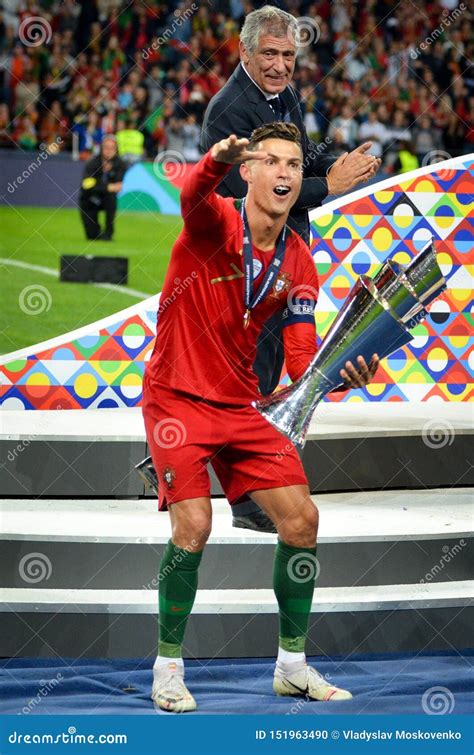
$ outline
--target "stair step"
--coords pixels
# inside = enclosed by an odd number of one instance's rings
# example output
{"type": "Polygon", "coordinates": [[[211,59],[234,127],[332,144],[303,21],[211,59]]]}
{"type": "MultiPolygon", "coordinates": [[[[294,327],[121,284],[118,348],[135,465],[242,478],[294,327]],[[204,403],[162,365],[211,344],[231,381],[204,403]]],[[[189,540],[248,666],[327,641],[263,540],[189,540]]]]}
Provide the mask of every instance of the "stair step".
{"type": "MultiPolygon", "coordinates": [[[[351,492],[312,495],[320,510],[319,543],[334,543],[436,539],[463,537],[472,530],[472,515],[473,493],[471,488],[441,489],[422,490],[351,492]]],[[[157,503],[155,499],[125,500],[103,499],[30,499],[0,499],[0,517],[2,521],[0,540],[6,540],[138,543],[167,543],[171,533],[168,513],[157,511],[157,503]]],[[[275,535],[233,528],[230,507],[224,499],[213,498],[213,528],[209,543],[220,544],[262,544],[275,542],[275,535]]]]}
{"type": "MultiPolygon", "coordinates": [[[[25,411],[1,411],[0,440],[42,440],[140,442],[146,440],[141,407],[124,409],[65,410],[25,411]]],[[[422,434],[433,422],[433,405],[426,402],[403,402],[343,403],[323,402],[318,406],[311,422],[308,439],[332,439],[353,437],[410,436],[422,434]]],[[[440,427],[457,434],[472,434],[474,430],[473,424],[474,410],[463,402],[436,403],[436,418],[440,427]]]]}
{"type": "MultiPolygon", "coordinates": [[[[474,580],[454,581],[433,584],[391,585],[389,593],[385,586],[375,586],[328,588],[315,588],[312,613],[324,614],[329,612],[388,611],[403,609],[423,609],[437,607],[458,607],[470,605],[474,599],[474,580]]],[[[150,614],[157,614],[157,601],[156,590],[78,590],[11,588],[2,588],[0,592],[0,611],[4,613],[14,612],[21,613],[29,612],[48,613],[59,611],[65,613],[150,614]]],[[[236,614],[277,613],[277,606],[273,590],[247,590],[198,590],[193,610],[197,614],[236,614]]]]}

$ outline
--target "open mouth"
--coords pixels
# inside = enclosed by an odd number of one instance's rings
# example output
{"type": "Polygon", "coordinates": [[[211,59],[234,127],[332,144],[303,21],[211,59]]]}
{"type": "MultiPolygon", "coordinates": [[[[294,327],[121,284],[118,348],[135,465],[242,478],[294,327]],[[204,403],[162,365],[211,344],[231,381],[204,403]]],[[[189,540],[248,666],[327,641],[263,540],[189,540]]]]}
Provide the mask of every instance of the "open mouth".
{"type": "Polygon", "coordinates": [[[282,184],[276,186],[273,190],[273,191],[277,196],[282,197],[283,197],[289,194],[291,190],[289,186],[282,184]]]}

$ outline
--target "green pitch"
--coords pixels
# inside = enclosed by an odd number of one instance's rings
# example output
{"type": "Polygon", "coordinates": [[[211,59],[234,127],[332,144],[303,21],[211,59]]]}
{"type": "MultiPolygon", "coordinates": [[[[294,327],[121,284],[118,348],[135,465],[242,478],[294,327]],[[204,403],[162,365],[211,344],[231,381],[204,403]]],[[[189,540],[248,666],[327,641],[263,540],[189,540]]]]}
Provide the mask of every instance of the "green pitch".
{"type": "Polygon", "coordinates": [[[147,213],[131,212],[117,213],[113,242],[86,241],[78,211],[74,209],[38,208],[23,207],[9,208],[1,207],[0,212],[0,269],[1,291],[0,355],[49,339],[93,322],[139,302],[141,297],[125,294],[126,287],[118,286],[114,291],[89,284],[63,283],[59,282],[59,262],[61,254],[80,254],[124,256],[129,259],[129,287],[147,295],[153,295],[161,290],[172,246],[182,226],[181,217],[147,213]],[[55,276],[29,268],[29,264],[57,271],[55,276]],[[2,261],[20,262],[28,267],[18,267],[2,261]]]}

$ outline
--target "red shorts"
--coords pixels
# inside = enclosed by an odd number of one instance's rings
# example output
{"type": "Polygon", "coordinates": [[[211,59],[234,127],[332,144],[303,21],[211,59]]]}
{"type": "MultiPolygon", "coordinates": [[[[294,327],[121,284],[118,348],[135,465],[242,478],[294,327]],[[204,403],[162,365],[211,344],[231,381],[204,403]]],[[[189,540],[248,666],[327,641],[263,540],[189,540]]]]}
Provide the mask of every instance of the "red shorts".
{"type": "Polygon", "coordinates": [[[210,481],[207,466],[210,462],[229,502],[234,503],[250,491],[297,485],[307,485],[307,479],[294,445],[276,429],[252,406],[237,407],[211,402],[152,383],[145,375],[143,387],[143,404],[142,408],[150,451],[159,481],[159,510],[167,509],[167,505],[181,500],[210,496],[210,481]]]}

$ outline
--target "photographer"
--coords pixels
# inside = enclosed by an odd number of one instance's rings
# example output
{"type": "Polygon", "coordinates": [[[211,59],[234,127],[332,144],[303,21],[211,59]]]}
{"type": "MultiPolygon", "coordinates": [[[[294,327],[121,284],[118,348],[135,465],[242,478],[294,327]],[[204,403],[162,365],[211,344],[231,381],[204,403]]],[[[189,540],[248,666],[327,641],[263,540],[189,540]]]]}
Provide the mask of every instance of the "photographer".
{"type": "Polygon", "coordinates": [[[126,168],[124,162],[118,157],[116,137],[112,135],[106,135],[103,140],[100,154],[90,159],[86,164],[83,179],[81,184],[80,203],[80,212],[87,239],[108,241],[112,240],[117,203],[117,194],[121,190],[123,177],[126,168]],[[105,230],[102,231],[98,221],[98,214],[102,209],[105,213],[105,230]]]}

